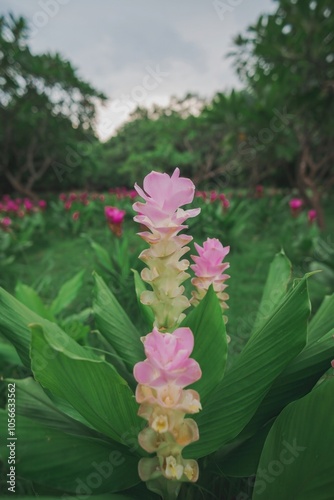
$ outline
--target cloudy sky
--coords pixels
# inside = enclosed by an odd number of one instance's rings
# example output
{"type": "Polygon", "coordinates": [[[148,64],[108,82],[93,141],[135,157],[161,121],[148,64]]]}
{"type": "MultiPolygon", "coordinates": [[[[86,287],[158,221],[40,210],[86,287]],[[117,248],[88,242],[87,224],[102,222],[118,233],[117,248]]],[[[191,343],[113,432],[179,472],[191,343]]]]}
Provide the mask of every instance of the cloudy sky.
{"type": "Polygon", "coordinates": [[[0,0],[1,13],[11,12],[25,16],[30,22],[32,30],[30,44],[34,52],[57,51],[73,63],[80,75],[111,98],[108,105],[99,111],[98,133],[102,139],[108,138],[138,104],[167,103],[171,95],[183,96],[188,92],[195,92],[204,97],[210,97],[217,91],[226,90],[240,85],[229,60],[226,56],[232,46],[233,37],[255,21],[260,14],[274,11],[276,2],[271,0],[58,0],[0,0]]]}

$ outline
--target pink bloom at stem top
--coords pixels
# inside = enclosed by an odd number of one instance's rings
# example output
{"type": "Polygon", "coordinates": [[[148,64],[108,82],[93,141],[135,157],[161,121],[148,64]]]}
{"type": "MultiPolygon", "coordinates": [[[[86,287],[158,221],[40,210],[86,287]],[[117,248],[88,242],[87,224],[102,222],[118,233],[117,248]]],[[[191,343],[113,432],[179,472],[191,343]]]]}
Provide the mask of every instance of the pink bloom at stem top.
{"type": "Polygon", "coordinates": [[[147,266],[141,273],[142,279],[152,287],[152,291],[144,291],[141,296],[141,302],[151,307],[155,316],[155,321],[154,325],[160,329],[171,331],[181,322],[184,316],[183,311],[190,306],[190,301],[183,295],[185,288],[181,285],[190,276],[186,271],[189,266],[189,261],[185,259],[180,260],[189,250],[188,243],[192,240],[191,236],[178,233],[187,227],[184,223],[188,218],[198,215],[200,209],[183,210],[181,206],[193,202],[195,187],[191,180],[180,176],[180,172],[177,167],[171,177],[167,174],[153,171],[145,177],[142,190],[138,185],[134,187],[145,203],[138,201],[132,206],[137,213],[134,220],[149,229],[138,234],[151,246],[140,254],[139,258],[144,261],[147,266]]]}
{"type": "MultiPolygon", "coordinates": [[[[192,279],[192,283],[196,288],[192,293],[192,302],[195,306],[202,300],[211,284],[219,299],[223,312],[228,308],[226,301],[229,297],[225,290],[229,286],[224,283],[230,276],[224,273],[230,266],[228,262],[223,262],[230,250],[229,246],[224,247],[218,239],[214,238],[208,238],[203,244],[203,248],[195,242],[195,247],[198,253],[198,256],[191,256],[194,263],[191,267],[196,276],[192,279]]],[[[227,322],[226,316],[224,316],[224,321],[227,322]]]]}

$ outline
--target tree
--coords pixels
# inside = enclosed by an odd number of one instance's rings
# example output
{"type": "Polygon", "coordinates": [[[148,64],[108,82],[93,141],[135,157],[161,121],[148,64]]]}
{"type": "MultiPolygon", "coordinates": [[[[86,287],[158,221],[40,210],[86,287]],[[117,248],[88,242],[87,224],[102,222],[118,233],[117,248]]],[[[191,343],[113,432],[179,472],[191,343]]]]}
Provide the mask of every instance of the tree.
{"type": "Polygon", "coordinates": [[[11,15],[0,17],[0,55],[1,59],[0,74],[0,178],[6,178],[17,192],[33,197],[34,186],[47,176],[50,182],[58,182],[57,170],[61,164],[63,169],[70,171],[72,167],[68,164],[69,152],[80,142],[93,141],[96,109],[96,104],[106,99],[104,95],[79,78],[73,66],[58,54],[32,54],[27,44],[28,26],[23,18],[15,18],[11,15]],[[55,172],[50,171],[53,165],[55,172]]]}
{"type": "MultiPolygon", "coordinates": [[[[235,39],[236,49],[233,53],[237,70],[243,81],[247,83],[252,94],[265,107],[270,110],[285,110],[290,119],[289,128],[293,141],[282,145],[282,156],[291,161],[297,154],[295,169],[289,173],[307,204],[317,210],[319,223],[322,227],[324,223],[321,201],[323,192],[334,185],[334,145],[332,139],[332,133],[334,125],[334,20],[332,3],[328,0],[279,0],[276,12],[271,15],[261,16],[255,25],[250,26],[246,36],[239,36],[235,39]],[[294,151],[293,142],[298,148],[294,151]]],[[[282,134],[278,134],[275,140],[282,139],[282,134]]]]}

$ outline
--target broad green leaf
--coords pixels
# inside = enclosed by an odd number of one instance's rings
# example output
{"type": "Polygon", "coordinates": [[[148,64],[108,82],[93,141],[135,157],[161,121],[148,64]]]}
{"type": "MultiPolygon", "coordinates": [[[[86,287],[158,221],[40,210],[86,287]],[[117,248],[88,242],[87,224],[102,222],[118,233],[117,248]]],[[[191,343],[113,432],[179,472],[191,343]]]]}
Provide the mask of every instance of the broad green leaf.
{"type": "Polygon", "coordinates": [[[114,271],[113,270],[113,267],[111,259],[109,254],[107,250],[103,247],[97,243],[93,241],[91,241],[91,246],[93,249],[95,253],[99,263],[104,269],[110,272],[114,271]]]}
{"type": "MultiPolygon", "coordinates": [[[[106,492],[115,492],[132,486],[140,482],[137,471],[138,458],[131,454],[127,448],[117,443],[109,443],[99,439],[65,433],[60,430],[50,428],[29,418],[18,415],[16,419],[16,433],[18,437],[16,453],[17,453],[17,464],[20,476],[33,481],[64,491],[74,493],[81,496],[106,492]]],[[[7,420],[7,411],[0,410],[0,416],[1,428],[5,428],[7,420]]],[[[3,449],[2,453],[3,459],[7,461],[7,452],[3,449]]]]}
{"type": "Polygon", "coordinates": [[[195,342],[193,351],[191,355],[199,364],[202,371],[202,378],[190,387],[200,392],[202,403],[222,379],[224,374],[227,356],[227,343],[225,326],[219,301],[211,285],[209,290],[198,306],[193,309],[183,321],[181,326],[190,328],[194,335],[195,342]]]}
{"type": "Polygon", "coordinates": [[[30,359],[29,354],[31,334],[28,324],[33,323],[37,323],[43,325],[47,325],[54,330],[55,335],[61,335],[61,330],[57,326],[33,312],[9,294],[4,290],[0,288],[0,333],[16,348],[17,352],[25,366],[30,369],[30,359]]]}
{"type": "Polygon", "coordinates": [[[309,394],[301,399],[287,406],[277,418],[268,435],[261,457],[254,487],[253,500],[280,500],[284,499],[307,500],[328,500],[333,498],[334,484],[333,470],[334,466],[334,430],[333,407],[334,379],[332,378],[323,382],[309,394]]]}
{"type": "Polygon", "coordinates": [[[252,336],[229,370],[227,370],[223,379],[210,395],[201,412],[195,417],[199,426],[200,440],[185,449],[185,456],[190,457],[201,457],[213,452],[232,440],[238,435],[253,416],[274,381],[294,357],[299,353],[306,343],[307,321],[310,311],[310,307],[307,289],[306,277],[298,283],[277,307],[262,329],[252,336]]]}
{"type": "Polygon", "coordinates": [[[50,307],[51,312],[55,315],[57,315],[70,305],[72,301],[76,298],[82,286],[83,282],[83,277],[86,270],[81,270],[83,271],[78,272],[75,276],[63,284],[57,296],[54,300],[50,307]]]}
{"type": "Polygon", "coordinates": [[[275,257],[269,268],[269,272],[264,289],[257,315],[253,328],[254,332],[260,329],[266,322],[282,299],[286,295],[289,282],[291,278],[292,269],[291,268],[291,263],[284,253],[283,251],[275,255],[275,257]]]}
{"type": "Polygon", "coordinates": [[[15,293],[16,299],[23,303],[28,308],[42,317],[51,321],[55,321],[55,318],[51,311],[44,305],[41,299],[34,289],[26,285],[19,282],[16,286],[15,293]]]}
{"type": "Polygon", "coordinates": [[[307,344],[305,348],[291,362],[279,376],[272,386],[253,417],[245,428],[242,434],[247,437],[253,434],[261,426],[274,416],[278,415],[283,408],[289,403],[305,395],[313,388],[320,378],[331,366],[331,360],[334,359],[334,329],[317,342],[312,344],[307,344]]]}
{"type": "Polygon", "coordinates": [[[56,395],[66,400],[98,431],[125,445],[129,437],[137,436],[144,423],[137,415],[138,407],[133,394],[128,385],[110,364],[97,358],[88,358],[89,352],[69,338],[65,345],[59,338],[55,338],[50,330],[37,325],[33,325],[31,347],[32,369],[36,379],[46,388],[56,395]]]}
{"type": "Polygon", "coordinates": [[[22,362],[16,351],[16,350],[12,344],[6,343],[0,339],[0,365],[3,366],[7,364],[18,366],[22,366],[22,362]]]}
{"type": "Polygon", "coordinates": [[[16,411],[17,415],[25,416],[32,419],[41,424],[54,429],[73,434],[84,435],[92,437],[99,437],[98,433],[91,428],[86,426],[62,412],[46,394],[38,382],[29,377],[29,378],[17,380],[7,379],[7,383],[14,383],[16,387],[16,411]]]}
{"type": "Polygon", "coordinates": [[[140,301],[140,297],[143,292],[147,290],[143,281],[137,270],[133,269],[132,270],[132,271],[134,275],[134,279],[135,289],[139,307],[142,313],[148,324],[151,328],[153,328],[154,318],[154,314],[151,308],[140,301]]]}
{"type": "Polygon", "coordinates": [[[309,327],[308,342],[314,342],[321,338],[325,334],[330,330],[334,328],[334,293],[333,295],[325,297],[319,309],[310,322],[309,327]]]}
{"type": "Polygon", "coordinates": [[[137,330],[115,297],[100,276],[94,273],[95,280],[94,299],[93,308],[97,327],[101,333],[112,346],[120,357],[124,362],[131,373],[133,369],[134,364],[144,359],[144,351],[139,332],[137,330]]]}

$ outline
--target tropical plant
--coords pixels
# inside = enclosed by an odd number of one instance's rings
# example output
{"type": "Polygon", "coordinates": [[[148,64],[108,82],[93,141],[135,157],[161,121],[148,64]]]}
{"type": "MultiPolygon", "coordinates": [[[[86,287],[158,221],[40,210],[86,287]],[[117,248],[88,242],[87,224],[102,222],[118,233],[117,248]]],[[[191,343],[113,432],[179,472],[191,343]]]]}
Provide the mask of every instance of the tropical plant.
{"type": "MultiPolygon", "coordinates": [[[[189,262],[181,258],[187,251],[191,236],[180,234],[186,219],[198,215],[198,209],[183,210],[179,207],[192,202],[195,188],[189,179],[180,178],[177,170],[170,176],[153,172],[144,180],[144,190],[137,188],[144,201],[135,203],[136,221],[148,229],[140,234],[149,246],[139,256],[146,266],[136,278],[139,301],[147,322],[146,330],[140,332],[100,277],[95,273],[93,310],[96,326],[103,341],[103,350],[80,345],[58,325],[22,304],[2,289],[0,293],[0,332],[15,348],[22,362],[34,377],[8,381],[8,400],[12,402],[16,393],[17,422],[14,432],[19,438],[19,475],[32,482],[35,493],[56,492],[65,495],[107,495],[109,499],[162,498],[166,499],[243,498],[280,500],[285,498],[330,500],[333,489],[333,422],[331,408],[334,380],[329,371],[334,354],[333,295],[325,299],[324,304],[309,322],[310,304],[307,287],[308,275],[296,280],[291,280],[291,264],[283,252],[277,254],[271,265],[253,330],[243,351],[227,365],[228,343],[226,316],[226,284],[228,263],[224,261],[229,249],[214,238],[208,238],[202,246],[195,245],[198,255],[193,257],[193,293],[190,301],[184,294],[183,281],[187,279],[189,262]],[[192,304],[191,312],[183,313],[192,304]]],[[[8,412],[0,410],[1,428],[8,428],[8,412]]],[[[10,448],[1,447],[1,456],[6,463],[10,448]]]]}

